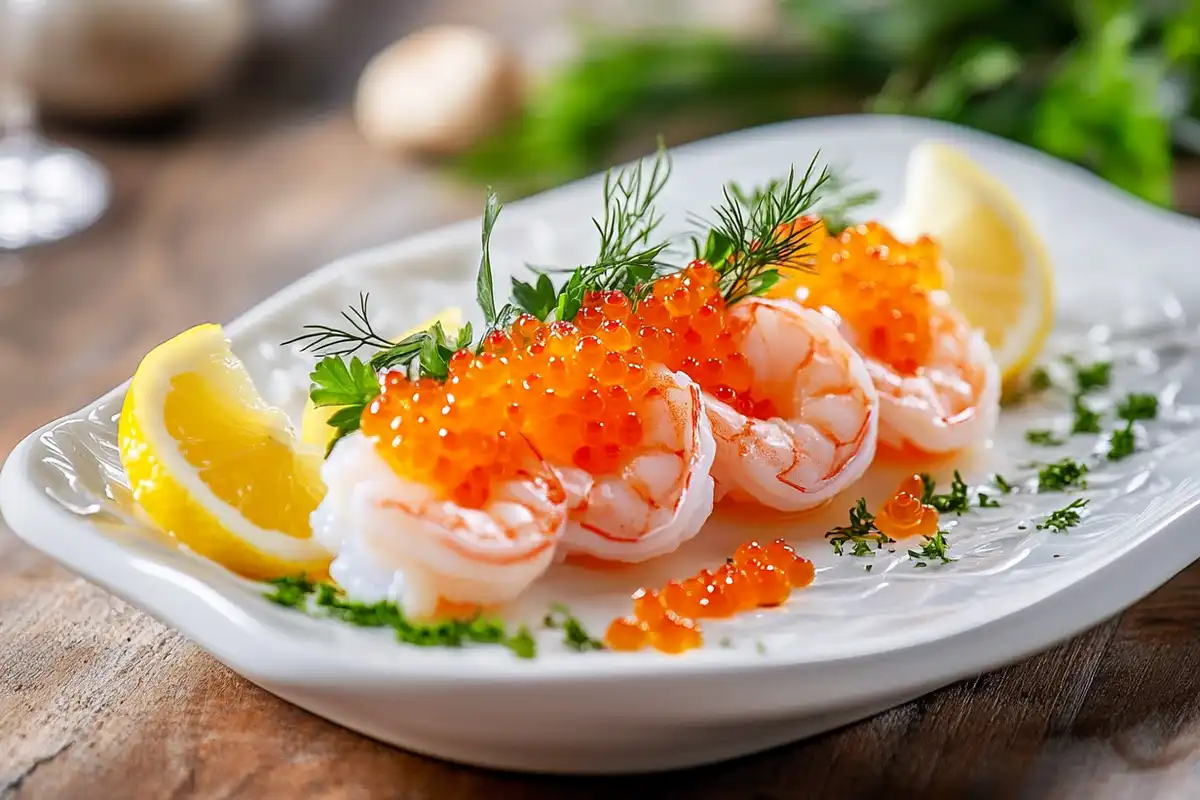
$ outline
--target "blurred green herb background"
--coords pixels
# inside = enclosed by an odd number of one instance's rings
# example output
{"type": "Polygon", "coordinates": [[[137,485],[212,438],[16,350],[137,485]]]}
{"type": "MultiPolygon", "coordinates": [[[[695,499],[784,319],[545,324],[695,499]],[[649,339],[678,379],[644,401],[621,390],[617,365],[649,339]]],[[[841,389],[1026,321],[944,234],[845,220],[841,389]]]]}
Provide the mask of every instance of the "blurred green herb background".
{"type": "Polygon", "coordinates": [[[1170,205],[1172,144],[1197,130],[1190,117],[1200,111],[1200,0],[778,0],[782,30],[768,42],[709,33],[590,37],[579,56],[534,89],[517,120],[461,158],[459,165],[470,176],[504,184],[509,192],[528,193],[594,172],[618,156],[621,142],[681,127],[689,138],[806,115],[861,110],[924,116],[952,121],[1014,139],[1089,168],[1119,186],[1156,204],[1170,205]]]}

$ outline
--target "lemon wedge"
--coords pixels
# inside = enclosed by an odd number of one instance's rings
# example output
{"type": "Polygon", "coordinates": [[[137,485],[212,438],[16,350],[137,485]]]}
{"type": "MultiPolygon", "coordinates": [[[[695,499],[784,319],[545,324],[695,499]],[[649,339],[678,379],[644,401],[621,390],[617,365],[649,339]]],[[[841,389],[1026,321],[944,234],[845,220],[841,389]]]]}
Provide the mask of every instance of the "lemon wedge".
{"type": "MultiPolygon", "coordinates": [[[[306,403],[301,419],[300,432],[301,441],[324,452],[336,430],[327,424],[329,418],[337,411],[337,407],[316,407],[310,399],[306,403]]],[[[431,318],[396,337],[395,342],[410,335],[427,329],[438,321],[449,336],[455,334],[462,323],[462,311],[457,307],[449,307],[431,318]]]]}
{"type": "Polygon", "coordinates": [[[1042,349],[1054,320],[1053,271],[1043,243],[1009,191],[960,151],[939,143],[926,143],[917,147],[909,158],[904,205],[893,226],[898,234],[909,238],[926,233],[940,242],[944,259],[949,263],[948,290],[954,303],[972,324],[982,329],[998,363],[1006,383],[1022,373],[1042,349]]]}
{"type": "Polygon", "coordinates": [[[204,324],[191,329],[156,347],[142,360],[129,386],[119,420],[118,445],[134,499],[154,524],[194,551],[248,578],[263,579],[304,572],[324,577],[332,556],[311,537],[309,517],[325,493],[320,476],[321,451],[298,445],[285,413],[264,403],[241,362],[231,352],[220,325],[204,324]]]}

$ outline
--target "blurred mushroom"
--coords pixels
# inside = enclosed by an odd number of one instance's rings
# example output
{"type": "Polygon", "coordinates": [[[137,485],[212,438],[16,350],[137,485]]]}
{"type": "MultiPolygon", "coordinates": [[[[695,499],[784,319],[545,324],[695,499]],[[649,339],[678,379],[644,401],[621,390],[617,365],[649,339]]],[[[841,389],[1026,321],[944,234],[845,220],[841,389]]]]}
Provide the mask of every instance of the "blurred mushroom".
{"type": "Polygon", "coordinates": [[[517,106],[522,95],[520,71],[516,57],[494,36],[472,27],[438,26],[419,31],[392,44],[370,60],[359,81],[355,109],[358,128],[372,146],[389,153],[447,156],[459,153],[494,130],[517,106]]]}
{"type": "Polygon", "coordinates": [[[128,118],[180,108],[198,99],[222,78],[248,38],[251,23],[243,0],[50,0],[20,12],[37,16],[29,22],[31,62],[26,66],[31,84],[40,104],[48,113],[77,118],[102,119],[128,118]]]}

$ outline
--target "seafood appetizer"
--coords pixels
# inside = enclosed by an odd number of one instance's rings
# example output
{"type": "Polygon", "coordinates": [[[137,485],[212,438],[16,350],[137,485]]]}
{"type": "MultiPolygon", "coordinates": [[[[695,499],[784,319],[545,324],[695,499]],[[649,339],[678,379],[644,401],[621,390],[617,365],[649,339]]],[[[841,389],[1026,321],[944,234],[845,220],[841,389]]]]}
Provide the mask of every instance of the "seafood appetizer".
{"type": "MultiPolygon", "coordinates": [[[[605,179],[599,248],[592,263],[512,282],[512,302],[498,302],[488,245],[501,208],[490,192],[483,219],[475,330],[446,316],[398,340],[380,335],[369,318],[366,293],[343,318],[350,326],[312,325],[285,345],[317,359],[300,442],[254,392],[246,373],[216,331],[164,344],[136,376],[122,420],[121,448],[134,493],[154,522],[195,550],[248,577],[275,579],[274,601],[364,625],[393,627],[402,641],[420,644],[494,643],[527,657],[535,645],[524,626],[515,635],[479,615],[500,613],[551,569],[635,568],[701,537],[716,503],[750,504],[786,514],[816,510],[857,485],[884,446],[906,457],[951,453],[987,443],[997,423],[1001,374],[985,338],[951,302],[939,245],[927,236],[904,242],[876,221],[848,224],[825,171],[795,171],[751,194],[730,186],[694,237],[692,258],[676,256],[676,243],[658,234],[657,200],[669,177],[670,162],[662,151],[649,169],[640,163],[605,179]],[[162,459],[144,431],[185,431],[177,444],[189,465],[209,472],[223,441],[272,442],[259,471],[297,495],[278,510],[262,503],[262,493],[231,478],[220,483],[219,508],[194,532],[179,493],[162,495],[162,459]],[[238,391],[218,420],[199,425],[152,424],[153,388],[190,385],[167,369],[199,371],[238,391]],[[199,441],[224,425],[239,437],[199,441]],[[235,413],[239,403],[251,410],[257,429],[235,413]],[[182,358],[202,367],[173,366],[182,358]]],[[[634,595],[634,615],[616,619],[600,642],[559,608],[546,623],[563,629],[571,649],[658,650],[675,654],[702,644],[699,622],[777,606],[817,576],[812,563],[783,539],[745,542],[718,565],[634,595]]],[[[949,564],[939,515],[988,505],[956,474],[949,494],[937,495],[933,478],[913,473],[873,515],[862,498],[852,507],[849,523],[825,534],[837,555],[866,556],[899,538],[924,537],[913,558],[949,564]]],[[[1078,486],[1084,473],[1062,468],[1055,481],[1078,486]]],[[[199,489],[188,510],[212,501],[199,489]]]]}

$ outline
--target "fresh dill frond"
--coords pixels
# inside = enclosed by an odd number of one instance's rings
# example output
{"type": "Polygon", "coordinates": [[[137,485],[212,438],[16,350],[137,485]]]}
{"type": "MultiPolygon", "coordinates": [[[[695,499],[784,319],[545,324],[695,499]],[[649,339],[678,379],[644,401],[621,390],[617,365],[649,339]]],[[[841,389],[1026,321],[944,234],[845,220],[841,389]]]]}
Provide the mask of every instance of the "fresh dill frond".
{"type": "Polygon", "coordinates": [[[544,320],[553,315],[560,320],[572,320],[589,292],[612,290],[619,291],[637,301],[640,288],[649,286],[657,275],[670,268],[662,261],[662,254],[670,246],[667,238],[654,236],[663,217],[654,205],[670,177],[672,165],[667,151],[661,140],[652,166],[647,170],[643,160],[614,174],[611,170],[606,174],[603,186],[604,204],[603,218],[591,220],[600,237],[598,255],[593,263],[579,266],[572,270],[561,288],[556,291],[550,278],[544,273],[531,283],[513,278],[513,296],[518,309],[544,320]]]}
{"type": "Polygon", "coordinates": [[[319,356],[350,356],[365,348],[383,349],[392,347],[395,343],[378,334],[371,324],[368,311],[369,293],[359,293],[359,305],[341,313],[348,327],[344,328],[320,324],[305,325],[302,329],[307,332],[280,343],[284,347],[301,344],[301,352],[310,352],[319,356]]]}
{"type": "Polygon", "coordinates": [[[1072,434],[1078,434],[1099,433],[1101,430],[1099,413],[1091,409],[1084,401],[1082,393],[1076,395],[1073,399],[1073,411],[1072,434]]]}
{"type": "Polygon", "coordinates": [[[814,156],[805,172],[799,178],[793,167],[786,178],[771,182],[764,190],[748,195],[736,187],[727,185],[724,190],[724,203],[713,209],[714,223],[696,219],[708,232],[704,249],[697,252],[720,274],[720,289],[726,302],[732,304],[746,297],[763,293],[778,281],[781,269],[812,269],[802,258],[809,246],[809,236],[818,223],[797,224],[818,202],[830,175],[825,168],[816,174],[817,156],[814,156]]]}
{"type": "Polygon", "coordinates": [[[943,563],[949,563],[955,560],[947,555],[949,545],[945,538],[945,531],[938,530],[935,534],[923,536],[924,542],[919,550],[908,550],[908,555],[919,562],[916,566],[926,566],[923,560],[932,561],[939,561],[943,563]]]}
{"type": "Polygon", "coordinates": [[[1049,514],[1044,522],[1036,526],[1039,531],[1049,529],[1058,532],[1065,532],[1068,528],[1076,526],[1081,520],[1080,512],[1088,503],[1088,499],[1078,498],[1063,508],[1049,514]]]}
{"type": "Polygon", "coordinates": [[[1122,419],[1130,421],[1137,420],[1151,420],[1157,417],[1159,405],[1157,396],[1146,393],[1130,393],[1117,406],[1117,416],[1122,419]]]}
{"type": "Polygon", "coordinates": [[[580,621],[575,617],[565,605],[557,603],[550,606],[550,611],[545,616],[543,622],[545,628],[562,630],[564,635],[564,646],[577,652],[584,652],[590,650],[601,650],[605,649],[603,642],[591,636],[580,621]]]}
{"type": "Polygon", "coordinates": [[[1038,473],[1038,490],[1043,491],[1066,491],[1072,488],[1087,489],[1087,482],[1086,477],[1089,471],[1087,465],[1069,458],[1065,458],[1041,468],[1038,473]]]}
{"type": "Polygon", "coordinates": [[[1116,429],[1112,431],[1109,442],[1109,447],[1106,457],[1108,461],[1118,461],[1128,457],[1136,451],[1136,438],[1133,426],[1133,420],[1128,420],[1124,428],[1116,429]]]}
{"type": "Polygon", "coordinates": [[[1026,441],[1036,446],[1053,447],[1061,446],[1066,442],[1062,439],[1057,437],[1052,429],[1030,429],[1025,432],[1026,441]]]}
{"type": "Polygon", "coordinates": [[[825,534],[837,556],[843,555],[846,545],[853,545],[852,555],[857,556],[872,555],[872,546],[877,550],[894,541],[875,526],[875,516],[867,510],[865,498],[860,498],[849,512],[849,525],[836,527],[825,534]]]}

